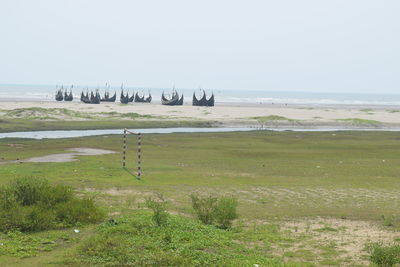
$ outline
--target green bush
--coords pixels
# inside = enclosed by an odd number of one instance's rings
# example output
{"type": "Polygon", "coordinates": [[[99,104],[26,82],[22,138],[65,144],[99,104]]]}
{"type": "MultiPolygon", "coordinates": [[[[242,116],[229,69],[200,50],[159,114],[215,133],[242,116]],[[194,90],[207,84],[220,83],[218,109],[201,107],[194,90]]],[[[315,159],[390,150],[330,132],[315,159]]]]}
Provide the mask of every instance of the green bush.
{"type": "Polygon", "coordinates": [[[3,231],[18,230],[23,232],[34,231],[38,231],[47,229],[51,228],[56,224],[55,215],[53,211],[39,205],[25,206],[16,206],[9,210],[0,210],[0,229],[3,231]]]}
{"type": "Polygon", "coordinates": [[[30,206],[21,207],[24,211],[24,222],[20,225],[19,230],[24,232],[33,231],[40,231],[52,228],[56,223],[56,217],[54,211],[44,206],[40,205],[34,205],[30,206]]]}
{"type": "Polygon", "coordinates": [[[215,220],[220,227],[226,229],[231,227],[232,223],[232,221],[238,217],[236,210],[237,208],[238,203],[237,199],[236,199],[232,197],[221,197],[218,201],[214,214],[215,214],[215,220]]]}
{"type": "Polygon", "coordinates": [[[20,204],[24,206],[28,206],[33,205],[43,200],[44,193],[48,190],[50,186],[49,186],[48,182],[42,179],[34,178],[19,178],[21,179],[14,180],[9,187],[11,192],[13,193],[16,199],[20,204]]]}
{"type": "Polygon", "coordinates": [[[18,203],[17,199],[11,188],[2,186],[0,189],[0,211],[7,210],[15,208],[15,207],[18,203]]]}
{"type": "Polygon", "coordinates": [[[214,215],[216,208],[218,198],[213,196],[200,196],[196,194],[193,194],[190,196],[192,201],[192,206],[195,211],[198,218],[201,221],[205,224],[212,224],[214,220],[214,215]]]}
{"type": "Polygon", "coordinates": [[[195,194],[190,195],[192,202],[192,206],[197,216],[203,223],[207,224],[211,224],[215,223],[221,228],[226,229],[231,227],[232,221],[238,217],[236,210],[238,203],[236,198],[230,197],[203,196],[195,194]]]}
{"type": "Polygon", "coordinates": [[[60,203],[55,206],[55,210],[56,214],[58,220],[62,222],[66,225],[71,226],[75,225],[78,223],[86,224],[84,223],[94,223],[100,221],[105,215],[103,211],[97,208],[95,203],[93,199],[89,198],[85,198],[79,199],[75,198],[68,201],[60,203]]]}
{"type": "Polygon", "coordinates": [[[71,226],[80,223],[91,223],[99,221],[104,217],[104,212],[97,207],[92,199],[85,198],[81,199],[76,196],[72,188],[60,185],[50,185],[47,180],[32,178],[23,178],[13,181],[8,185],[0,188],[0,231],[4,232],[14,230],[18,230],[23,232],[38,231],[60,227],[71,226]]]}
{"type": "Polygon", "coordinates": [[[146,206],[153,211],[153,220],[156,224],[157,226],[161,226],[166,224],[168,219],[168,214],[166,211],[166,204],[167,204],[162,195],[158,195],[157,199],[156,199],[149,197],[146,201],[146,206]]]}
{"type": "Polygon", "coordinates": [[[6,188],[8,195],[12,195],[15,200],[24,206],[28,206],[33,205],[40,203],[51,206],[62,202],[66,202],[73,198],[73,191],[71,187],[60,185],[50,185],[47,180],[42,179],[38,178],[21,178],[14,181],[6,188]]]}
{"type": "Polygon", "coordinates": [[[380,267],[390,267],[395,265],[396,264],[400,263],[400,246],[398,245],[388,245],[386,246],[381,243],[372,243],[367,246],[367,250],[369,251],[370,255],[370,261],[374,264],[380,267]]]}

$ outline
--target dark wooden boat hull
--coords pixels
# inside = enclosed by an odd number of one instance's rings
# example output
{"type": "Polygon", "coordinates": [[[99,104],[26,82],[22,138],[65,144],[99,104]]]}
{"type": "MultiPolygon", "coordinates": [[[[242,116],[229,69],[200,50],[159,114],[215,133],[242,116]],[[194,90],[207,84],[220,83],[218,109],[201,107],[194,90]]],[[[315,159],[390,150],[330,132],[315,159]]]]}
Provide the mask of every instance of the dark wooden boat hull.
{"type": "Polygon", "coordinates": [[[179,98],[179,95],[177,93],[173,95],[174,96],[170,99],[167,99],[164,95],[164,93],[163,92],[161,99],[162,105],[171,105],[169,106],[178,105],[182,105],[183,103],[183,94],[181,98],[179,98]]]}
{"type": "Polygon", "coordinates": [[[150,93],[149,95],[146,99],[144,95],[141,97],[140,98],[137,92],[135,95],[135,97],[134,102],[139,103],[150,103],[152,99],[152,97],[150,93]]]}
{"type": "Polygon", "coordinates": [[[204,92],[203,96],[199,101],[196,97],[194,92],[193,95],[192,105],[195,106],[214,106],[214,94],[207,100],[205,92],[204,92]]]}

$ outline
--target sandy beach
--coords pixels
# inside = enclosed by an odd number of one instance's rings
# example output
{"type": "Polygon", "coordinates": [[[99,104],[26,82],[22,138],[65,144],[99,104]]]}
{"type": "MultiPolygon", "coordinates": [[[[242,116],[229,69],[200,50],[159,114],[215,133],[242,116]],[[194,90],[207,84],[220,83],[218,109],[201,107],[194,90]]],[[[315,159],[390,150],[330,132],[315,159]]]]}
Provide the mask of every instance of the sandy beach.
{"type": "MultiPolygon", "coordinates": [[[[0,103],[0,117],[10,110],[39,108],[46,109],[66,109],[78,112],[90,114],[98,114],[111,112],[115,112],[120,114],[129,113],[136,113],[144,116],[148,115],[171,120],[204,120],[217,122],[221,125],[228,126],[273,126],[277,127],[281,126],[308,127],[316,128],[321,127],[331,127],[336,126],[352,128],[393,128],[400,127],[400,108],[384,106],[377,107],[355,106],[314,106],[308,107],[304,106],[272,105],[248,105],[226,104],[213,107],[198,107],[186,105],[180,106],[164,106],[160,104],[140,104],[136,103],[125,105],[118,103],[104,103],[97,105],[90,105],[75,101],[74,102],[36,101],[4,101],[0,103]]],[[[57,119],[75,120],[73,118],[65,118],[61,117],[57,119]]],[[[32,113],[27,112],[26,117],[32,116],[32,113]]],[[[20,116],[25,116],[22,112],[20,116]]]]}

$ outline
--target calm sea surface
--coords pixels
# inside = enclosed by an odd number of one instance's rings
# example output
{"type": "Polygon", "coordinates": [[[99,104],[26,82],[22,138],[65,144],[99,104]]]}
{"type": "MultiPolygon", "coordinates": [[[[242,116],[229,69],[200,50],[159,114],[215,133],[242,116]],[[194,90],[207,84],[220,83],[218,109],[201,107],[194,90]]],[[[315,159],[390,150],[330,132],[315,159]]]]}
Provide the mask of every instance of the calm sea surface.
{"type": "MultiPolygon", "coordinates": [[[[296,104],[300,105],[305,104],[310,105],[334,105],[338,104],[345,105],[384,105],[393,106],[400,105],[400,94],[396,95],[382,94],[361,94],[329,93],[288,92],[267,91],[257,90],[229,90],[205,89],[209,97],[213,91],[217,103],[264,104],[296,104]]],[[[13,99],[18,100],[34,100],[38,101],[49,100],[53,100],[56,89],[56,85],[0,85],[0,101],[13,99]]],[[[161,94],[164,90],[167,94],[171,92],[171,88],[141,88],[125,87],[130,93],[134,92],[145,93],[151,92],[155,103],[160,102],[161,94]]],[[[198,97],[202,96],[199,90],[177,88],[177,92],[185,94],[185,103],[191,103],[193,91],[195,91],[198,97]]],[[[76,86],[72,90],[77,102],[81,92],[86,87],[76,86]]],[[[120,93],[119,85],[118,87],[111,87],[110,91],[120,93]]],[[[100,92],[104,93],[104,87],[89,87],[89,89],[94,89],[99,88],[100,92]]],[[[69,90],[70,86],[63,86],[69,90]]]]}

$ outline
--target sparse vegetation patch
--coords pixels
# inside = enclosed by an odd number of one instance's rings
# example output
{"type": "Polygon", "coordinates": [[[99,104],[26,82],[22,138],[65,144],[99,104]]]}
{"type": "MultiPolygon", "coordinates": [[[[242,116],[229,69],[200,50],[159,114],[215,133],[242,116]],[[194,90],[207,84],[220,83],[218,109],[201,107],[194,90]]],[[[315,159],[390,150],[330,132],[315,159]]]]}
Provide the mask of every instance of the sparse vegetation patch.
{"type": "Polygon", "coordinates": [[[73,226],[79,224],[95,223],[101,220],[104,216],[103,212],[94,202],[93,198],[78,198],[71,187],[60,185],[50,185],[47,180],[35,178],[19,178],[4,186],[0,190],[0,231],[6,232],[11,231],[31,232],[64,227],[73,226]]]}
{"type": "Polygon", "coordinates": [[[380,121],[372,120],[357,118],[348,118],[344,119],[338,119],[335,121],[349,123],[353,125],[375,126],[378,126],[382,124],[380,121]]]}
{"type": "Polygon", "coordinates": [[[293,122],[297,122],[300,120],[296,120],[284,117],[285,116],[272,115],[268,115],[270,116],[263,116],[253,117],[254,120],[255,118],[258,122],[262,123],[275,122],[282,121],[293,122]]]}
{"type": "Polygon", "coordinates": [[[191,197],[192,202],[192,206],[197,216],[203,223],[207,224],[211,224],[216,223],[219,228],[225,229],[230,228],[232,224],[232,221],[238,217],[236,209],[238,204],[237,199],[232,197],[228,197],[204,196],[200,196],[196,194],[192,194],[191,197]]]}
{"type": "Polygon", "coordinates": [[[122,217],[115,223],[105,223],[98,227],[97,233],[85,241],[74,253],[65,260],[65,264],[74,264],[81,266],[202,266],[297,266],[283,263],[261,249],[248,247],[235,239],[240,236],[235,232],[222,230],[209,225],[205,225],[193,220],[179,216],[170,216],[168,223],[159,228],[152,223],[152,215],[146,212],[140,211],[131,215],[122,217]]]}
{"type": "Polygon", "coordinates": [[[369,251],[370,255],[370,259],[371,263],[372,263],[379,267],[391,267],[399,263],[400,263],[400,245],[396,244],[389,245],[385,245],[381,243],[372,243],[367,245],[367,251],[369,251]]]}

